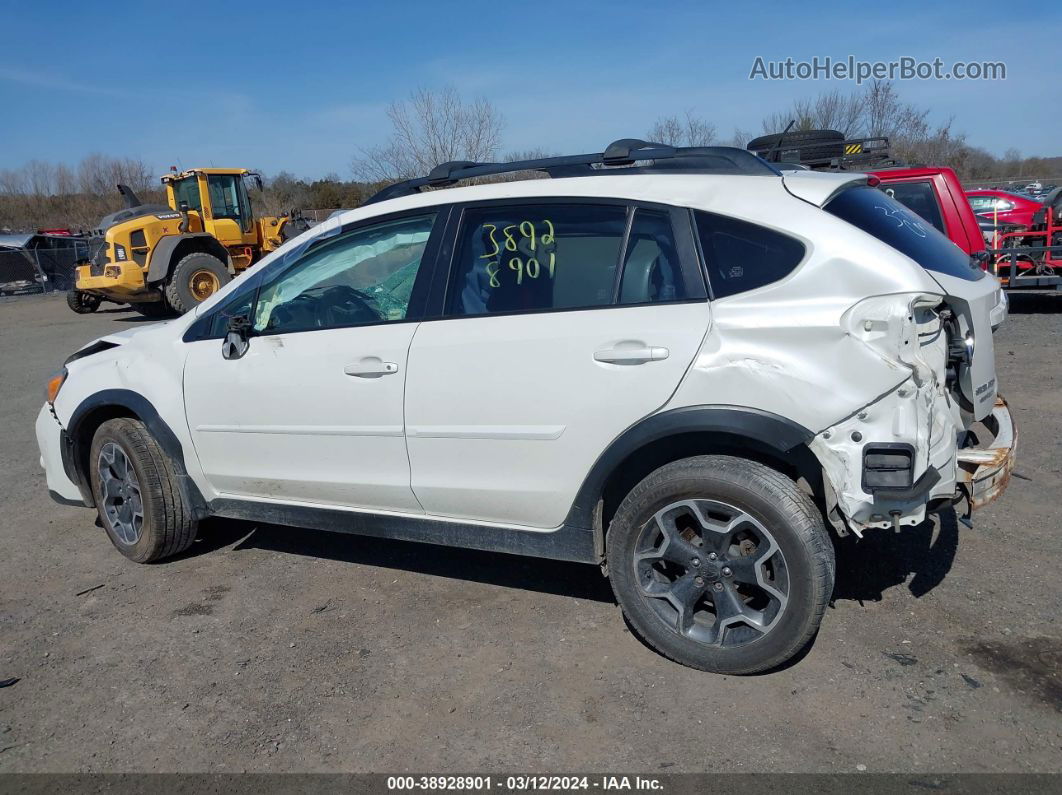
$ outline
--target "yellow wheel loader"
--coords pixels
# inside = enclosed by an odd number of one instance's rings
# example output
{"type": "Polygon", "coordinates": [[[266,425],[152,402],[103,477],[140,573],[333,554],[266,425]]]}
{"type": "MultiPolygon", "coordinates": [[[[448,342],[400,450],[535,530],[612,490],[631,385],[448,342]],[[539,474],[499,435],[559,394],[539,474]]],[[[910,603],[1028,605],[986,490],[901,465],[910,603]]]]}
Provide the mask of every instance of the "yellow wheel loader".
{"type": "Polygon", "coordinates": [[[253,180],[261,190],[261,176],[245,169],[202,168],[170,173],[163,177],[168,205],[143,204],[127,186],[118,185],[127,207],[102,219],[101,226],[105,242],[93,259],[77,266],[75,289],[68,294],[68,305],[77,313],[94,312],[103,300],[130,305],[148,317],[188,311],[281,244],[309,227],[300,215],[254,217],[246,184],[253,180]]]}

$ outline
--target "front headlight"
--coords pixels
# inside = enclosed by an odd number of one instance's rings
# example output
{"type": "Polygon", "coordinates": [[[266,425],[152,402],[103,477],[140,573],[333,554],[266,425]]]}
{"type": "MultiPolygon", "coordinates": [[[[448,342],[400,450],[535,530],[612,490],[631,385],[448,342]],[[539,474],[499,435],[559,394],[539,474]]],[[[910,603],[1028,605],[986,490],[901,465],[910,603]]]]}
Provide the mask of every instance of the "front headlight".
{"type": "Polygon", "coordinates": [[[52,375],[48,380],[46,390],[47,400],[49,404],[54,404],[56,398],[68,375],[66,368],[64,366],[60,371],[52,375]]]}
{"type": "Polygon", "coordinates": [[[115,260],[120,262],[127,260],[127,253],[125,247],[121,244],[115,243],[114,246],[115,256],[115,260]]]}

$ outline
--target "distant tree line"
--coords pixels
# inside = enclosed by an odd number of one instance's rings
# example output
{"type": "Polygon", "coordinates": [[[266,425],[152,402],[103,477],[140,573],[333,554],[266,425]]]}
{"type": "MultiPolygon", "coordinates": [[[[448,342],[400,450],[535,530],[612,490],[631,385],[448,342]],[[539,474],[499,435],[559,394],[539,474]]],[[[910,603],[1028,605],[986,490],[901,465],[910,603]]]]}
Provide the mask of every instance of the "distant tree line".
{"type": "Polygon", "coordinates": [[[794,130],[830,129],[843,133],[847,138],[888,136],[893,158],[901,162],[949,166],[955,169],[961,178],[971,181],[1016,179],[1062,175],[1062,157],[1024,157],[1015,149],[1009,149],[999,158],[984,149],[968,144],[964,133],[954,130],[952,119],[939,124],[931,122],[929,110],[903,101],[893,84],[886,81],[875,81],[850,93],[835,90],[795,100],[789,108],[771,113],[762,119],[761,132],[755,133],[737,128],[728,140],[717,137],[715,125],[688,110],[681,116],[675,115],[660,117],[647,132],[648,139],[667,144],[686,146],[729,145],[741,147],[758,135],[782,132],[792,120],[794,130]]]}
{"type": "MultiPolygon", "coordinates": [[[[525,160],[551,155],[546,149],[503,153],[504,118],[495,105],[485,98],[466,101],[452,87],[439,90],[418,89],[406,100],[392,103],[386,111],[391,133],[380,145],[360,149],[350,165],[351,180],[333,174],[309,182],[286,171],[264,176],[264,192],[252,192],[252,204],[261,213],[282,214],[293,208],[333,209],[355,207],[389,182],[426,174],[437,164],[449,161],[525,160]]],[[[850,137],[889,136],[894,157],[905,162],[952,166],[967,181],[1018,179],[1062,174],[1062,157],[1024,157],[1012,148],[999,157],[967,143],[965,134],[953,129],[952,120],[932,122],[929,110],[903,101],[892,82],[876,81],[849,93],[836,90],[795,100],[790,107],[768,114],[762,121],[762,133],[780,132],[793,120],[795,130],[835,129],[850,137]]],[[[145,202],[164,203],[164,193],[157,178],[142,160],[91,154],[75,166],[34,160],[20,168],[0,170],[0,231],[29,231],[46,226],[93,230],[103,216],[123,206],[115,185],[125,183],[145,202]]],[[[729,140],[720,139],[715,122],[689,108],[681,113],[661,116],[647,129],[646,139],[675,146],[744,145],[756,135],[736,128],[729,140]]],[[[534,172],[511,175],[514,179],[534,176],[534,172]]]]}
{"type": "MultiPolygon", "coordinates": [[[[145,203],[166,204],[165,192],[157,175],[141,160],[130,158],[115,158],[93,153],[74,167],[37,161],[32,161],[19,169],[0,170],[0,231],[33,231],[40,228],[68,228],[74,231],[90,232],[98,226],[102,217],[123,207],[124,203],[115,186],[125,183],[145,203]]],[[[264,177],[264,191],[250,190],[251,203],[257,214],[283,214],[294,208],[334,209],[359,206],[377,187],[356,181],[346,181],[333,174],[314,181],[301,180],[286,172],[281,172],[272,177],[264,177]]]]}

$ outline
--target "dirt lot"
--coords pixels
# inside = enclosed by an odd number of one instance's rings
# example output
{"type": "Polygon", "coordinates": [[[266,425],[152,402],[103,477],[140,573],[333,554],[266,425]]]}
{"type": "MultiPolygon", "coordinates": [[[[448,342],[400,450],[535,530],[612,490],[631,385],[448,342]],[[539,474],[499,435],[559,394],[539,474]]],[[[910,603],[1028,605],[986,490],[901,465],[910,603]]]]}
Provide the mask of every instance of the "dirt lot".
{"type": "Polygon", "coordinates": [[[522,771],[559,773],[574,771],[1062,771],[1062,545],[1058,520],[1062,472],[1062,296],[1022,296],[997,340],[1000,380],[1022,431],[1018,472],[1005,498],[982,513],[971,531],[953,521],[840,545],[836,599],[810,652],[786,670],[751,678],[713,676],[682,668],[647,650],[627,629],[605,580],[591,567],[225,521],[206,522],[191,553],[161,565],[137,566],[115,552],[87,510],[58,506],[48,499],[32,429],[45,378],[80,343],[141,319],[120,309],[75,317],[56,296],[0,302],[0,419],[6,432],[0,449],[2,553],[0,557],[0,679],[20,678],[0,692],[0,771],[522,771]]]}

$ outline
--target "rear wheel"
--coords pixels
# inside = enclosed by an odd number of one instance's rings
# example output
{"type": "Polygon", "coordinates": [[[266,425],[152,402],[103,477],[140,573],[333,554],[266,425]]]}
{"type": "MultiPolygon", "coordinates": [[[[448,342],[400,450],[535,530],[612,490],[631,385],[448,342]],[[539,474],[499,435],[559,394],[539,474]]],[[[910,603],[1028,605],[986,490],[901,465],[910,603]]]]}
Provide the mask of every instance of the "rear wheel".
{"type": "Polygon", "coordinates": [[[676,461],[653,472],[630,492],[615,514],[606,539],[609,574],[617,599],[632,625],[652,647],[671,659],[698,669],[720,673],[749,674],[771,669],[789,660],[807,644],[817,630],[834,586],[834,551],[818,509],[791,479],[759,463],[727,456],[704,456],[676,461]]]}
{"type": "Polygon", "coordinates": [[[207,299],[229,282],[231,277],[224,263],[215,256],[203,252],[194,252],[182,258],[175,267],[165,288],[166,301],[174,311],[182,314],[207,299]]]}
{"type": "Polygon", "coordinates": [[[87,293],[75,290],[69,290],[66,296],[68,307],[75,312],[79,314],[86,314],[96,312],[101,303],[101,299],[97,296],[87,293]]]}
{"type": "Polygon", "coordinates": [[[118,418],[103,423],[94,436],[89,459],[90,482],[101,521],[112,543],[126,557],[136,562],[145,563],[174,555],[186,549],[194,540],[197,526],[180,493],[177,476],[172,464],[141,421],[128,418],[118,418]]]}

